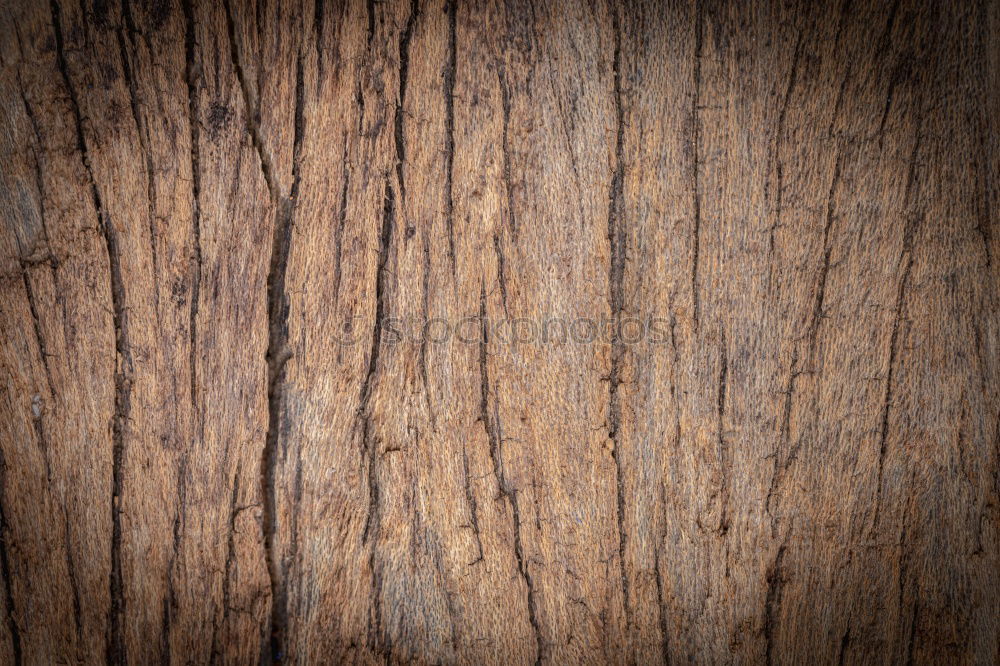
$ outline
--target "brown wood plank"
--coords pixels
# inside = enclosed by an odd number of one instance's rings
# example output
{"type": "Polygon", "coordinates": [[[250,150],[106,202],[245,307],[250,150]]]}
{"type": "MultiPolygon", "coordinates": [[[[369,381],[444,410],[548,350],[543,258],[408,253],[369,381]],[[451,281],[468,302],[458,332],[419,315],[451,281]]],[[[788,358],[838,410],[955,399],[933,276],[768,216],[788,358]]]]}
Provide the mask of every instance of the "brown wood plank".
{"type": "Polygon", "coordinates": [[[1000,8],[994,0],[791,3],[706,0],[615,2],[392,0],[331,2],[11,0],[0,14],[0,215],[0,369],[0,570],[3,580],[0,650],[4,663],[744,663],[993,663],[999,660],[1000,233],[995,230],[1000,150],[993,119],[1000,113],[1000,8]]]}

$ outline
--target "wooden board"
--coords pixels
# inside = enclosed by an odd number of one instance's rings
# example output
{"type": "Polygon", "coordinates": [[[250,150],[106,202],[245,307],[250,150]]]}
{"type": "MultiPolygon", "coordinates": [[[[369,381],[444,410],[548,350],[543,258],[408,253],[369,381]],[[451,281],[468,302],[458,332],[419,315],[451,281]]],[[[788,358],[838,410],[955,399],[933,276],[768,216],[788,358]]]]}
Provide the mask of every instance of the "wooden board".
{"type": "Polygon", "coordinates": [[[0,550],[3,663],[680,663],[997,663],[1000,659],[1000,234],[995,227],[1000,169],[1000,6],[995,0],[858,2],[484,2],[377,0],[362,2],[6,0],[0,15],[0,291],[0,550]]]}

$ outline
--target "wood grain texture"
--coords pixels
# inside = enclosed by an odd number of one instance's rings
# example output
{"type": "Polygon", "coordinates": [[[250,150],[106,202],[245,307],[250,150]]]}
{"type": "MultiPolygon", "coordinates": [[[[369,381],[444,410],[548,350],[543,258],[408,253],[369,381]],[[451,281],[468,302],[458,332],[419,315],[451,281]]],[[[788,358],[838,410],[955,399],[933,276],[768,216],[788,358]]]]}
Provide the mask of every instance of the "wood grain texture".
{"type": "Polygon", "coordinates": [[[1000,639],[1000,195],[1000,7],[995,0],[858,2],[323,0],[305,3],[265,0],[4,0],[0,14],[0,291],[0,543],[2,663],[798,663],[1000,663],[1000,639]]]}

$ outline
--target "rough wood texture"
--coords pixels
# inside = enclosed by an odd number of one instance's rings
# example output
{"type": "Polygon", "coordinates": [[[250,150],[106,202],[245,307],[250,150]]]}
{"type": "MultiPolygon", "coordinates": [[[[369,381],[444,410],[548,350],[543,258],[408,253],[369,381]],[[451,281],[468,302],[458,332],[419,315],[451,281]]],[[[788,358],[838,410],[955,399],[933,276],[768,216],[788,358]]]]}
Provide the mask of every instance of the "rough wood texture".
{"type": "Polygon", "coordinates": [[[533,663],[997,663],[1000,659],[1000,233],[995,229],[1000,168],[1000,5],[994,0],[859,2],[640,2],[246,1],[4,0],[0,18],[0,328],[0,559],[3,587],[0,650],[4,663],[533,663]],[[627,333],[588,340],[588,322],[627,333]],[[438,317],[430,338],[410,335],[438,317]]]}

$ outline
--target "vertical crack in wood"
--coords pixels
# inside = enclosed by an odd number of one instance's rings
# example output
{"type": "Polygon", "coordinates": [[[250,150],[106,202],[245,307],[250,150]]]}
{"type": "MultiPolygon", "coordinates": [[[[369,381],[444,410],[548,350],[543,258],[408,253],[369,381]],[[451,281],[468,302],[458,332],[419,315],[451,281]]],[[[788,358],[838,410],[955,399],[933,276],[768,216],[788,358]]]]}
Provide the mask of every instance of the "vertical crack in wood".
{"type": "Polygon", "coordinates": [[[455,112],[454,103],[457,71],[457,32],[456,28],[457,0],[448,0],[447,6],[448,20],[448,58],[444,72],[443,90],[445,101],[445,152],[446,168],[445,172],[446,206],[446,221],[448,237],[448,254],[451,265],[453,277],[457,275],[454,233],[454,209],[453,186],[455,144],[454,137],[455,112]]]}
{"type": "MultiPolygon", "coordinates": [[[[884,107],[879,126],[878,135],[878,144],[880,153],[884,146],[885,128],[893,99],[895,89],[907,63],[897,63],[890,77],[889,86],[884,107]]],[[[900,1],[895,0],[890,9],[884,30],[878,42],[878,48],[875,62],[881,63],[886,61],[886,56],[891,44],[892,31],[896,22],[900,1]]]]}
{"type": "MultiPolygon", "coordinates": [[[[378,369],[386,304],[385,285],[390,246],[397,215],[405,222],[405,191],[404,166],[405,158],[404,111],[408,76],[409,46],[419,9],[417,0],[411,0],[410,11],[406,24],[400,36],[398,86],[394,123],[396,185],[399,191],[399,203],[390,181],[386,178],[375,292],[376,305],[368,370],[362,384],[357,417],[361,425],[361,448],[368,461],[367,477],[369,504],[362,536],[362,543],[370,543],[369,566],[372,577],[372,607],[371,620],[374,625],[370,639],[374,647],[380,647],[391,662],[392,642],[383,625],[381,601],[384,565],[377,561],[377,539],[380,526],[380,502],[381,492],[378,481],[378,443],[372,441],[372,417],[370,405],[375,374],[378,369]]],[[[374,34],[374,3],[368,4],[369,33],[369,48],[374,34]]]]}
{"type": "MultiPolygon", "coordinates": [[[[970,322],[973,335],[974,347],[975,351],[980,390],[984,397],[990,395],[990,390],[988,385],[989,377],[989,370],[988,359],[984,351],[984,345],[983,336],[980,323],[977,318],[973,317],[970,322]]],[[[985,309],[985,304],[981,302],[978,316],[983,317],[989,316],[985,309]]]]}
{"type": "MultiPolygon", "coordinates": [[[[222,591],[222,617],[220,623],[224,628],[229,616],[229,612],[232,608],[231,597],[232,575],[232,567],[236,561],[235,528],[235,521],[238,514],[237,503],[240,481],[242,470],[238,467],[233,479],[233,486],[229,508],[228,533],[226,545],[226,557],[223,570],[222,591]]],[[[214,626],[212,634],[212,646],[210,652],[213,664],[221,653],[218,644],[218,626],[214,626]]]]}
{"type": "MultiPolygon", "coordinates": [[[[183,7],[185,18],[185,78],[188,96],[189,151],[192,180],[192,239],[190,267],[189,363],[192,442],[204,440],[204,421],[199,408],[198,379],[198,322],[202,269],[201,228],[201,184],[200,151],[199,88],[201,77],[200,65],[196,61],[196,51],[197,45],[194,7],[192,0],[184,0],[183,7]]],[[[177,472],[177,509],[175,513],[173,532],[173,546],[168,569],[172,607],[176,605],[172,574],[181,546],[182,535],[186,527],[186,487],[190,450],[188,446],[181,455],[177,472]]]]}
{"type": "MultiPolygon", "coordinates": [[[[976,229],[981,239],[985,256],[985,266],[987,270],[991,269],[993,260],[992,251],[992,217],[996,208],[993,192],[996,180],[984,175],[990,173],[984,165],[980,156],[975,166],[976,174],[976,185],[980,193],[976,200],[976,229]]],[[[980,140],[983,146],[988,145],[988,139],[985,132],[981,131],[980,140]]]]}
{"type": "MultiPolygon", "coordinates": [[[[992,155],[996,154],[998,146],[990,112],[986,106],[979,108],[975,118],[975,137],[978,142],[978,152],[974,164],[976,187],[978,191],[975,207],[976,229],[980,236],[986,259],[985,266],[987,270],[991,270],[993,265],[993,236],[994,218],[999,207],[997,200],[998,179],[990,165],[992,155]]],[[[978,26],[974,51],[984,56],[996,48],[991,42],[990,3],[980,1],[976,18],[978,26]]]]}
{"type": "Polygon", "coordinates": [[[718,386],[717,407],[718,455],[721,472],[720,484],[721,506],[719,524],[719,534],[725,537],[730,527],[728,514],[730,477],[732,469],[731,453],[725,437],[725,413],[728,377],[728,355],[724,328],[721,332],[720,348],[721,364],[718,386]]]}
{"type": "Polygon", "coordinates": [[[34,135],[37,147],[32,150],[35,169],[35,185],[37,190],[39,209],[39,218],[46,248],[46,256],[39,262],[34,261],[34,247],[30,248],[31,257],[27,260],[21,258],[22,277],[30,312],[32,316],[34,333],[39,349],[40,359],[44,368],[49,396],[53,399],[56,394],[48,359],[49,355],[43,335],[33,288],[28,273],[28,268],[38,263],[48,263],[53,275],[53,279],[58,287],[58,261],[53,253],[45,222],[46,210],[44,196],[44,179],[42,162],[39,156],[42,145],[41,135],[34,112],[25,94],[19,71],[17,77],[22,102],[34,135]]]}
{"type": "Polygon", "coordinates": [[[366,6],[367,26],[367,45],[370,50],[373,42],[376,25],[375,24],[375,7],[377,0],[367,0],[366,6]]]}
{"type": "MultiPolygon", "coordinates": [[[[130,62],[129,50],[126,45],[123,29],[120,25],[116,33],[123,70],[129,93],[131,110],[146,168],[148,217],[148,226],[154,286],[153,292],[154,310],[159,321],[159,292],[155,285],[158,276],[157,229],[155,211],[156,186],[153,174],[153,160],[148,141],[148,128],[142,120],[140,112],[137,85],[130,62]]],[[[170,662],[170,644],[169,640],[171,619],[168,593],[164,598],[162,612],[161,646],[166,664],[170,662]]],[[[128,2],[122,2],[122,11],[128,25],[130,33],[134,37],[136,30],[132,21],[128,2]]],[[[171,586],[169,570],[167,576],[168,589],[171,586]]],[[[133,41],[132,50],[136,47],[133,41]]]]}
{"type": "MultiPolygon", "coordinates": [[[[157,195],[153,156],[149,141],[149,130],[148,123],[144,122],[141,114],[137,79],[133,71],[130,54],[135,52],[135,37],[139,33],[131,13],[130,3],[125,0],[121,3],[122,16],[126,26],[119,25],[116,34],[123,71],[129,94],[131,112],[146,170],[146,185],[148,229],[150,237],[150,253],[153,271],[153,306],[158,326],[160,317],[158,280],[159,266],[157,243],[157,223],[155,205],[157,195]],[[125,26],[130,35],[131,49],[126,42],[125,26]]],[[[169,663],[171,647],[170,638],[173,604],[175,600],[172,572],[178,545],[175,534],[174,549],[170,557],[166,578],[167,592],[164,598],[162,607],[161,646],[164,663],[169,663]]]]}
{"type": "Polygon", "coordinates": [[[324,61],[322,51],[322,46],[324,35],[325,13],[325,0],[314,0],[313,15],[313,22],[318,79],[320,86],[323,79],[324,73],[324,61]]]}
{"type": "MultiPolygon", "coordinates": [[[[392,235],[397,215],[405,215],[402,211],[398,213],[395,192],[387,178],[385,183],[384,198],[378,265],[376,271],[376,308],[368,370],[362,385],[359,401],[358,417],[362,424],[362,450],[369,458],[369,509],[363,533],[363,541],[367,542],[378,527],[378,507],[379,493],[376,470],[377,454],[370,440],[370,403],[374,376],[378,368],[385,314],[385,277],[392,235]]],[[[417,0],[411,0],[410,14],[400,38],[399,55],[398,89],[394,123],[394,136],[396,153],[395,168],[401,208],[405,200],[404,163],[405,159],[404,112],[409,60],[409,44],[417,14],[419,10],[417,0]]],[[[369,2],[369,42],[373,36],[374,26],[374,6],[369,2]]]]}
{"type": "Polygon", "coordinates": [[[770,486],[765,501],[765,512],[771,516],[772,530],[772,536],[776,536],[778,529],[778,516],[773,513],[772,502],[784,475],[797,454],[797,447],[790,450],[790,422],[795,383],[797,379],[802,373],[798,368],[799,357],[796,349],[791,360],[787,382],[784,392],[784,401],[780,431],[780,440],[777,448],[772,455],[774,459],[770,486]]]}
{"type": "Polygon", "coordinates": [[[7,466],[6,459],[2,448],[0,448],[0,572],[3,578],[7,619],[10,634],[15,666],[22,666],[22,651],[20,630],[17,622],[13,591],[13,581],[8,550],[10,527],[7,518],[6,494],[7,488],[6,480],[7,466]]]}
{"type": "MultiPolygon", "coordinates": [[[[783,171],[779,153],[781,145],[790,102],[797,82],[799,64],[802,54],[804,42],[804,29],[799,29],[794,51],[791,69],[776,127],[772,148],[776,172],[775,195],[775,215],[779,223],[782,210],[783,171]]],[[[769,248],[773,251],[773,235],[774,227],[772,227],[769,248]]]]}
{"type": "Polygon", "coordinates": [[[843,666],[849,645],[851,636],[850,633],[850,626],[848,626],[841,638],[838,650],[838,656],[837,660],[838,666],[843,666]]]}
{"type": "Polygon", "coordinates": [[[697,2],[695,35],[694,80],[694,90],[691,113],[692,137],[692,183],[693,215],[691,285],[693,317],[695,330],[699,329],[699,315],[698,276],[701,222],[700,163],[700,146],[699,117],[701,78],[701,66],[703,43],[704,20],[702,2],[697,2]]]}
{"type": "Polygon", "coordinates": [[[365,104],[364,96],[362,90],[362,80],[366,66],[363,64],[359,64],[359,74],[355,83],[355,102],[358,108],[357,121],[357,132],[358,136],[364,136],[365,104]]]}
{"type": "MultiPolygon", "coordinates": [[[[766,506],[770,507],[770,501],[781,480],[792,464],[797,458],[798,452],[802,444],[801,438],[792,446],[790,442],[791,438],[790,430],[791,412],[796,381],[802,375],[808,373],[798,368],[799,358],[797,351],[790,365],[788,381],[785,392],[785,400],[781,430],[781,448],[775,453],[775,471],[772,477],[772,485],[768,495],[766,506]],[[782,452],[785,452],[783,461],[780,457],[782,452]]],[[[774,534],[776,534],[776,522],[772,524],[774,534]]]]}
{"type": "MultiPolygon", "coordinates": [[[[828,137],[832,137],[836,121],[839,117],[846,91],[853,69],[853,61],[849,60],[846,64],[845,69],[845,73],[839,88],[831,116],[831,120],[827,132],[828,137]]],[[[837,28],[834,40],[834,48],[835,52],[839,48],[841,41],[845,25],[849,15],[851,0],[843,0],[840,8],[837,28]]]]}
{"type": "Polygon", "coordinates": [[[376,563],[377,536],[380,525],[380,493],[377,464],[378,458],[377,442],[372,442],[370,405],[374,384],[374,378],[378,369],[382,339],[383,324],[385,319],[385,278],[392,235],[395,224],[395,195],[387,176],[384,186],[384,204],[379,246],[379,257],[376,272],[375,299],[376,304],[368,369],[360,390],[356,422],[361,426],[361,454],[367,458],[368,509],[362,535],[362,543],[370,542],[369,562],[372,578],[372,615],[374,622],[373,648],[381,642],[388,656],[391,652],[391,645],[387,636],[383,636],[381,603],[382,567],[376,563]]]}
{"type": "MultiPolygon", "coordinates": [[[[800,29],[798,35],[794,51],[791,69],[776,127],[771,149],[772,153],[771,158],[775,172],[775,193],[774,220],[769,230],[768,241],[768,272],[767,289],[771,290],[773,277],[775,238],[776,231],[780,227],[783,201],[783,166],[781,161],[780,150],[783,143],[784,128],[791,99],[797,82],[799,63],[802,55],[804,30],[800,29]]],[[[765,184],[765,197],[767,197],[767,188],[765,184]]]]}
{"type": "Polygon", "coordinates": [[[281,189],[274,172],[271,156],[265,147],[260,128],[260,110],[259,101],[250,88],[240,56],[241,45],[235,23],[230,0],[223,0],[228,32],[231,59],[241,92],[248,131],[259,160],[261,170],[272,201],[280,211],[281,189]]]}
{"type": "Polygon", "coordinates": [[[61,10],[58,0],[51,0],[50,4],[56,48],[57,65],[67,91],[74,121],[78,149],[88,178],[92,201],[104,239],[108,258],[116,359],[114,411],[112,419],[112,484],[111,511],[112,533],[109,582],[110,602],[106,650],[108,664],[123,664],[127,661],[122,624],[125,608],[121,555],[121,498],[125,443],[125,429],[130,413],[132,374],[132,362],[128,336],[128,324],[124,285],[122,276],[118,232],[104,210],[94,175],[85,137],[79,99],[71,80],[67,63],[61,25],[61,10]]]}
{"type": "Polygon", "coordinates": [[[517,493],[518,489],[511,487],[504,472],[502,453],[503,432],[496,400],[493,401],[493,419],[489,415],[490,407],[489,395],[490,391],[487,351],[489,339],[487,320],[485,284],[481,281],[479,318],[481,327],[479,344],[480,396],[480,418],[487,436],[489,447],[489,452],[498,486],[499,498],[506,500],[511,508],[513,528],[514,552],[519,572],[525,582],[528,619],[536,638],[536,666],[541,664],[544,654],[544,644],[540,625],[537,618],[536,595],[532,577],[525,560],[521,534],[521,520],[517,493]]]}
{"type": "Polygon", "coordinates": [[[899,84],[901,79],[906,73],[907,66],[905,61],[896,65],[890,77],[888,91],[885,102],[879,125],[878,134],[879,139],[878,143],[880,152],[883,152],[886,126],[891,109],[896,88],[899,84]]]}
{"type": "MultiPolygon", "coordinates": [[[[188,461],[188,451],[184,451],[178,466],[177,477],[177,499],[178,505],[175,511],[172,532],[172,547],[167,566],[168,597],[170,602],[167,612],[172,613],[177,609],[177,598],[173,575],[181,548],[182,535],[186,524],[186,485],[188,461]]],[[[165,622],[172,622],[172,616],[165,616],[165,622]]],[[[169,656],[169,643],[167,643],[166,655],[169,656]]]]}
{"type": "Polygon", "coordinates": [[[391,241],[395,220],[395,196],[390,183],[386,179],[384,194],[384,204],[380,237],[378,265],[376,271],[375,304],[376,304],[368,369],[360,390],[359,403],[357,418],[361,425],[361,437],[362,453],[368,457],[369,507],[363,532],[363,541],[367,543],[373,530],[377,529],[379,492],[375,476],[376,451],[371,440],[371,422],[370,404],[374,380],[378,367],[382,341],[382,333],[385,316],[385,277],[391,241]]]}
{"type": "Polygon", "coordinates": [[[505,257],[498,234],[494,232],[493,237],[493,244],[494,250],[497,260],[498,283],[500,288],[502,303],[505,313],[509,318],[508,297],[506,282],[506,264],[505,257]]]}
{"type": "Polygon", "coordinates": [[[346,225],[349,187],[351,174],[348,162],[348,137],[345,131],[342,162],[343,176],[336,227],[334,233],[334,250],[335,260],[334,265],[333,288],[335,301],[339,303],[343,259],[342,255],[343,233],[346,225]]]}
{"type": "Polygon", "coordinates": [[[670,325],[670,341],[672,353],[672,362],[670,366],[670,391],[671,399],[674,405],[674,425],[675,447],[681,447],[682,433],[680,411],[680,402],[678,395],[677,366],[679,366],[680,360],[676,336],[676,316],[672,309],[672,305],[668,305],[670,325]]]}
{"type": "MultiPolygon", "coordinates": [[[[33,331],[39,350],[39,356],[42,363],[46,379],[46,384],[50,398],[54,398],[56,394],[48,358],[49,354],[44,340],[34,292],[28,273],[28,266],[22,261],[22,268],[21,275],[32,320],[33,331]]],[[[40,421],[42,415],[36,415],[35,420],[40,421]]]]}
{"type": "Polygon", "coordinates": [[[911,613],[911,620],[909,628],[909,635],[907,647],[907,656],[905,662],[908,666],[914,665],[914,659],[913,655],[917,634],[917,624],[919,616],[920,606],[919,599],[914,601],[911,613]]]}
{"type": "Polygon", "coordinates": [[[767,591],[764,612],[764,631],[766,663],[770,665],[774,660],[774,633],[777,622],[777,615],[781,602],[783,587],[785,583],[782,570],[783,562],[787,548],[788,536],[779,548],[772,564],[767,573],[767,591]]]}
{"type": "MultiPolygon", "coordinates": [[[[976,161],[976,181],[980,192],[976,214],[977,229],[981,237],[985,252],[987,269],[991,269],[993,264],[993,254],[992,250],[994,219],[1000,205],[997,201],[998,184],[995,172],[990,165],[992,156],[996,154],[998,147],[991,112],[983,105],[976,117],[976,135],[979,145],[979,154],[976,161]]],[[[977,53],[987,57],[996,47],[991,38],[994,33],[990,20],[991,5],[987,2],[979,2],[976,20],[978,26],[976,43],[973,47],[977,53]]]]}
{"type": "MultiPolygon", "coordinates": [[[[296,575],[300,577],[301,558],[299,554],[300,532],[299,520],[301,511],[303,482],[302,447],[298,446],[296,450],[295,475],[292,486],[292,504],[289,533],[290,531],[288,555],[289,568],[297,567],[296,575]]],[[[287,612],[287,600],[290,596],[289,589],[296,577],[287,576],[282,582],[286,601],[286,614],[287,612]]],[[[299,599],[299,606],[301,611],[301,599],[299,599]]]]}
{"type": "Polygon", "coordinates": [[[513,184],[511,178],[511,159],[510,154],[509,131],[511,108],[511,95],[507,80],[505,67],[503,62],[497,60],[496,67],[501,96],[501,104],[503,117],[502,128],[502,138],[501,142],[503,159],[502,170],[506,198],[508,221],[512,236],[516,243],[518,231],[517,221],[514,206],[513,184]]]}
{"type": "Polygon", "coordinates": [[[808,343],[807,359],[809,370],[799,369],[799,352],[795,351],[790,365],[788,381],[784,393],[784,406],[780,433],[782,442],[774,454],[774,463],[770,487],[765,502],[765,509],[772,518],[772,536],[777,534],[778,517],[772,514],[771,502],[785,474],[797,456],[800,443],[790,448],[790,419],[796,380],[803,374],[816,373],[815,358],[819,326],[822,319],[826,288],[832,250],[830,235],[835,216],[835,197],[841,178],[844,154],[842,146],[838,146],[831,183],[828,193],[826,215],[821,244],[823,260],[819,270],[814,304],[806,336],[808,343]]]}
{"type": "MultiPolygon", "coordinates": [[[[897,607],[900,626],[899,631],[900,642],[905,636],[907,639],[907,656],[904,662],[909,665],[913,664],[913,652],[916,635],[916,627],[919,611],[919,594],[914,590],[909,627],[906,626],[904,608],[905,594],[907,582],[910,581],[910,565],[911,549],[908,544],[908,526],[907,518],[912,506],[914,496],[910,495],[902,517],[898,546],[899,550],[897,607]],[[907,628],[910,634],[907,636],[907,628]]],[[[913,475],[911,475],[911,483],[913,480],[913,475]]],[[[914,581],[913,586],[918,584],[914,581]]]]}
{"type": "Polygon", "coordinates": [[[261,459],[261,479],[264,508],[262,529],[271,590],[270,643],[270,656],[273,661],[282,661],[285,656],[285,633],[288,621],[286,568],[284,559],[275,554],[275,540],[279,522],[278,515],[276,482],[278,441],[281,436],[286,362],[293,356],[288,341],[288,317],[290,305],[286,288],[286,276],[291,246],[295,207],[301,176],[301,151],[305,129],[304,106],[304,66],[301,54],[297,57],[292,166],[292,183],[289,196],[275,201],[276,211],[267,284],[268,324],[268,345],[266,356],[268,375],[268,399],[269,413],[266,440],[261,459]]]}
{"type": "Polygon", "coordinates": [[[183,4],[186,22],[185,43],[185,77],[188,93],[188,113],[190,150],[190,164],[192,175],[192,247],[189,328],[189,355],[190,397],[193,414],[198,415],[197,371],[198,342],[197,327],[202,268],[201,229],[201,211],[200,130],[201,126],[198,115],[199,103],[199,83],[201,75],[200,67],[196,62],[196,38],[194,8],[192,0],[185,0],[183,4]]]}
{"type": "Polygon", "coordinates": [[[830,123],[827,129],[827,137],[832,139],[836,123],[839,118],[852,72],[852,68],[849,63],[845,69],[845,73],[840,85],[834,105],[830,123]]]}
{"type": "Polygon", "coordinates": [[[469,563],[469,566],[476,564],[484,560],[484,554],[479,525],[478,516],[478,506],[470,483],[468,457],[464,443],[463,446],[463,483],[466,500],[470,510],[470,524],[474,534],[478,551],[476,559],[469,563]]]}
{"type": "Polygon", "coordinates": [[[851,0],[843,0],[838,11],[838,19],[837,28],[833,42],[835,50],[840,45],[843,33],[844,26],[849,15],[849,11],[851,7],[851,0]]]}
{"type": "MultiPolygon", "coordinates": [[[[34,166],[35,185],[38,195],[39,220],[46,247],[46,255],[45,259],[53,270],[54,276],[59,263],[52,250],[52,246],[45,220],[46,218],[45,191],[43,167],[42,159],[40,155],[43,146],[42,135],[35,112],[27,97],[21,75],[21,71],[19,67],[14,73],[17,83],[21,101],[35,140],[35,146],[31,147],[34,166]]],[[[20,51],[23,59],[23,48],[21,44],[20,32],[14,25],[20,51]]],[[[33,254],[35,248],[31,247],[33,254]]]]}
{"type": "Polygon", "coordinates": [[[436,416],[431,399],[431,386],[427,369],[427,347],[432,332],[429,326],[430,318],[430,287],[431,263],[430,240],[426,230],[422,233],[423,253],[422,298],[421,306],[422,310],[421,314],[423,325],[420,336],[419,363],[419,368],[424,389],[425,404],[433,432],[437,432],[436,416]]]}
{"type": "MultiPolygon", "coordinates": [[[[157,244],[157,221],[155,212],[156,190],[156,183],[154,175],[153,157],[149,142],[149,129],[141,114],[137,80],[132,69],[130,53],[136,49],[133,41],[131,49],[127,46],[123,26],[119,25],[116,34],[120,59],[122,63],[123,73],[129,95],[130,108],[146,171],[147,221],[150,238],[150,251],[152,266],[153,287],[152,292],[155,314],[159,325],[159,290],[156,285],[159,274],[159,262],[157,244]]],[[[133,38],[138,32],[132,19],[128,0],[123,0],[121,4],[123,17],[133,38]]]]}
{"type": "Polygon", "coordinates": [[[297,199],[301,180],[301,156],[305,130],[305,84],[303,55],[299,52],[296,63],[295,102],[293,124],[292,183],[289,198],[294,208],[297,199]]]}
{"type": "Polygon", "coordinates": [[[418,0],[411,0],[410,13],[400,38],[399,49],[398,95],[395,112],[394,123],[394,132],[396,151],[396,171],[399,190],[399,214],[405,219],[406,197],[406,190],[404,176],[404,166],[406,158],[406,148],[404,132],[404,118],[409,66],[409,49],[415,22],[419,12],[418,0]]]}
{"type": "Polygon", "coordinates": [[[621,325],[624,308],[624,278],[627,238],[623,223],[624,137],[624,113],[622,103],[621,40],[622,31],[618,9],[612,11],[613,30],[615,39],[613,59],[613,89],[616,118],[616,130],[614,151],[615,159],[609,190],[608,217],[608,239],[610,246],[609,281],[609,306],[612,324],[610,368],[608,382],[609,390],[608,433],[612,443],[611,454],[615,465],[616,499],[616,510],[619,553],[619,566],[627,631],[632,625],[629,583],[625,565],[627,537],[625,527],[624,471],[621,458],[621,397],[619,391],[622,380],[622,367],[625,348],[621,336],[621,325]]]}
{"type": "MultiPolygon", "coordinates": [[[[902,270],[896,293],[895,311],[890,339],[887,374],[883,404],[879,442],[879,452],[873,524],[873,530],[878,530],[881,511],[885,456],[887,452],[887,442],[889,431],[889,418],[893,397],[893,381],[898,352],[899,331],[905,304],[905,293],[914,261],[913,250],[913,239],[917,227],[923,216],[921,210],[907,210],[902,247],[898,263],[902,270]]],[[[913,192],[916,186],[917,161],[922,140],[923,109],[921,98],[918,105],[914,143],[909,162],[908,176],[904,196],[904,205],[910,207],[913,203],[913,192]]]]}
{"type": "Polygon", "coordinates": [[[65,558],[72,595],[72,603],[75,632],[78,644],[82,644],[83,638],[82,607],[79,584],[76,572],[76,566],[72,548],[68,545],[71,543],[71,527],[69,509],[64,505],[63,510],[64,518],[63,533],[67,545],[65,558]]]}
{"type": "MultiPolygon", "coordinates": [[[[498,412],[495,420],[491,420],[489,413],[490,406],[489,397],[490,389],[488,369],[488,356],[489,334],[487,321],[485,285],[481,283],[479,318],[480,322],[479,357],[480,385],[480,421],[483,425],[488,440],[489,452],[501,497],[509,498],[510,493],[505,481],[502,458],[500,425],[498,412]]],[[[496,413],[497,408],[495,401],[493,406],[496,413]]]]}
{"type": "Polygon", "coordinates": [[[660,564],[660,544],[663,541],[654,545],[654,568],[657,599],[658,620],[661,637],[661,648],[664,666],[670,666],[669,636],[668,621],[664,601],[664,589],[660,564]]]}
{"type": "Polygon", "coordinates": [[[900,0],[895,0],[889,10],[885,26],[881,35],[877,42],[878,44],[876,62],[883,62],[885,54],[891,45],[892,30],[894,28],[900,4],[900,0]]]}
{"type": "Polygon", "coordinates": [[[835,197],[841,178],[843,163],[843,148],[838,146],[830,188],[828,192],[826,216],[822,237],[823,262],[820,269],[814,305],[807,337],[809,341],[809,350],[808,355],[811,371],[815,372],[815,357],[819,326],[823,316],[823,310],[832,249],[830,241],[830,234],[835,218],[835,197]]]}
{"type": "MultiPolygon", "coordinates": [[[[278,441],[281,436],[285,367],[292,354],[288,344],[288,320],[289,304],[285,281],[290,250],[294,213],[300,180],[301,148],[304,136],[304,83],[303,58],[300,50],[296,62],[296,76],[292,170],[292,183],[288,197],[284,197],[274,171],[271,157],[264,144],[260,128],[260,103],[249,86],[240,57],[240,44],[229,0],[223,0],[229,35],[230,55],[243,97],[248,129],[259,160],[263,176],[275,208],[275,219],[267,284],[268,324],[268,345],[266,356],[268,375],[268,429],[260,463],[263,506],[263,540],[271,591],[271,607],[268,653],[272,661],[284,660],[285,634],[288,618],[285,562],[276,557],[274,541],[278,529],[276,475],[278,441]]],[[[258,80],[263,74],[258,67],[258,80]]]]}

